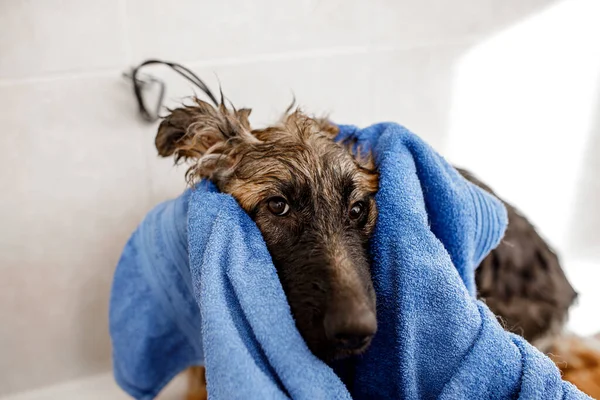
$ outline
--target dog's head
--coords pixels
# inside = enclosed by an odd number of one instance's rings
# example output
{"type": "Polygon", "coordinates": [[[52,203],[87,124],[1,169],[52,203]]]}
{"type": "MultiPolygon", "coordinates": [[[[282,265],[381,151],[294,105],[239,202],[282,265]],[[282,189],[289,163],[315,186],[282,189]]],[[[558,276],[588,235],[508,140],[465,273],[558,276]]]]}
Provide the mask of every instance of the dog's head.
{"type": "Polygon", "coordinates": [[[378,177],[371,161],[353,155],[348,148],[333,141],[338,129],[323,120],[310,118],[298,111],[286,114],[280,123],[265,129],[252,130],[248,121],[250,109],[231,110],[222,105],[217,109],[198,99],[195,105],[176,109],[161,122],[156,139],[156,146],[161,156],[192,161],[187,176],[190,182],[200,179],[209,179],[223,192],[232,195],[259,227],[273,260],[299,330],[311,350],[319,357],[329,360],[360,353],[368,346],[377,329],[374,292],[371,279],[368,243],[375,224],[377,212],[374,199],[378,186],[378,177]]]}

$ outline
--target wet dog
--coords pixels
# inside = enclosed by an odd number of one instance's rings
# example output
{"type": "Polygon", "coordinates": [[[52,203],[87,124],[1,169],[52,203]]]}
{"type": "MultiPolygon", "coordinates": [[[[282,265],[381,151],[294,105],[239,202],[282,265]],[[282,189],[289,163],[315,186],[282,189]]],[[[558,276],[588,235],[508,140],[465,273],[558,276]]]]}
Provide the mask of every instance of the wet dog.
{"type": "MultiPolygon", "coordinates": [[[[274,263],[299,331],[313,353],[327,362],[365,352],[377,330],[376,301],[370,273],[369,241],[378,216],[374,197],[378,189],[378,173],[370,156],[360,156],[351,151],[351,146],[336,142],[337,128],[324,119],[312,118],[299,111],[287,112],[279,123],[264,129],[252,129],[248,120],[250,109],[229,109],[223,103],[217,108],[197,99],[194,104],[173,110],[161,123],[155,141],[159,154],[164,157],[174,156],[176,161],[188,161],[191,166],[185,175],[190,185],[202,179],[210,180],[224,193],[231,194],[256,223],[263,236],[274,263]]],[[[488,256],[477,273],[478,293],[505,322],[506,327],[530,339],[540,339],[560,329],[575,295],[564,275],[555,255],[527,221],[511,206],[507,204],[509,215],[508,239],[488,256]]],[[[192,373],[193,390],[189,398],[200,399],[206,396],[203,369],[195,368],[192,373]]],[[[486,190],[492,191],[466,171],[459,170],[465,177],[486,190]]]]}

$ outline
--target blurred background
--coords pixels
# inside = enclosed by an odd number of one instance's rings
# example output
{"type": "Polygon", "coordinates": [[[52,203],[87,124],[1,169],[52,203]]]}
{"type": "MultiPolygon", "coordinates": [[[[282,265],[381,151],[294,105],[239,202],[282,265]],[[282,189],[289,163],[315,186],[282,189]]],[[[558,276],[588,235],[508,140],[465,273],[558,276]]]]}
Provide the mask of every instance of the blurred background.
{"type": "MultiPolygon", "coordinates": [[[[468,168],[524,212],[559,252],[568,276],[581,298],[571,314],[570,329],[583,335],[600,331],[600,271],[600,23],[599,0],[355,0],[254,1],[118,0],[1,0],[0,5],[0,255],[0,399],[125,399],[112,381],[107,302],[113,271],[127,238],[146,213],[159,202],[177,196],[185,188],[184,167],[174,168],[171,160],[158,159],[154,145],[155,125],[140,120],[130,83],[121,74],[149,57],[178,62],[193,70],[216,91],[220,82],[227,97],[238,107],[253,107],[252,121],[256,127],[277,119],[294,97],[305,110],[320,114],[329,112],[334,121],[364,126],[385,120],[399,122],[428,141],[453,163],[468,168]]],[[[169,69],[159,66],[143,70],[166,81],[166,105],[172,106],[194,93],[191,85],[169,69]]]]}

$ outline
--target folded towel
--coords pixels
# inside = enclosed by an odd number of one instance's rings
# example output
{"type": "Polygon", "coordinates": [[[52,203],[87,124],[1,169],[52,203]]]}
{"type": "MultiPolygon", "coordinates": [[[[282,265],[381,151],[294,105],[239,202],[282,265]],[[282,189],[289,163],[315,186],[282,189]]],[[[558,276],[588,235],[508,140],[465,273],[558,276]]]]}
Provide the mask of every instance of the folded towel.
{"type": "Polygon", "coordinates": [[[124,390],[137,399],[151,399],[177,373],[189,365],[206,365],[209,396],[216,399],[252,399],[291,398],[297,399],[402,398],[521,398],[525,399],[588,398],[563,380],[552,362],[522,339],[503,330],[487,307],[475,299],[474,269],[502,237],[506,224],[506,212],[499,201],[465,180],[422,140],[397,124],[378,124],[362,130],[342,125],[339,140],[353,139],[361,150],[372,150],[380,173],[380,188],[376,199],[380,213],[372,241],[372,273],[377,299],[378,331],[367,353],[329,366],[317,359],[307,348],[296,328],[269,254],[258,228],[232,197],[220,193],[206,181],[174,200],[160,205],[149,214],[127,244],[116,270],[111,298],[110,323],[116,380],[124,390]]]}

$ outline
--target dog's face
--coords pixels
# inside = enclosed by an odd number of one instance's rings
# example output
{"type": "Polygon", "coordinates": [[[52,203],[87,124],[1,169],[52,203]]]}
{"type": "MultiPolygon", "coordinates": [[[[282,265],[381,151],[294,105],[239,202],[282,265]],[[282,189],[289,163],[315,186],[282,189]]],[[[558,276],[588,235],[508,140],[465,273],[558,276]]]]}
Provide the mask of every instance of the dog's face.
{"type": "Polygon", "coordinates": [[[298,112],[287,115],[280,124],[261,130],[251,130],[248,121],[249,110],[229,111],[222,105],[218,110],[199,100],[196,105],[175,110],[161,123],[155,143],[162,156],[175,154],[176,158],[192,159],[193,163],[188,173],[188,179],[206,178],[212,180],[222,192],[231,194],[256,223],[263,236],[273,260],[299,330],[311,350],[319,357],[330,360],[360,353],[367,348],[376,330],[375,297],[370,272],[368,243],[374,227],[377,213],[374,200],[378,183],[377,174],[371,162],[353,156],[349,150],[333,140],[338,129],[323,121],[310,118],[298,112]]]}

